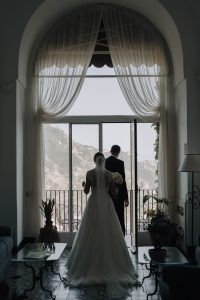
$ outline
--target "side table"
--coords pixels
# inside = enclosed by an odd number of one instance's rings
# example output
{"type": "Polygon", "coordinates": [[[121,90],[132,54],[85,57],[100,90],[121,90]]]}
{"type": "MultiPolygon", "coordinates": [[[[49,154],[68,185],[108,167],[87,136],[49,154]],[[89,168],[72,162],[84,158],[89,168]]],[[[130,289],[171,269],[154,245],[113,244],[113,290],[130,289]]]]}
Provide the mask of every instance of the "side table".
{"type": "Polygon", "coordinates": [[[65,243],[57,243],[49,244],[37,243],[34,243],[30,244],[26,244],[24,248],[23,248],[15,255],[11,258],[12,261],[19,262],[23,262],[25,267],[29,268],[31,270],[32,274],[32,284],[30,288],[23,291],[25,296],[27,292],[28,292],[32,291],[35,287],[36,281],[40,281],[40,286],[42,290],[49,293],[52,299],[55,299],[56,297],[57,296],[53,295],[52,291],[47,289],[43,286],[43,276],[44,272],[46,272],[50,269],[52,273],[58,275],[60,279],[61,280],[62,280],[61,275],[58,273],[54,271],[54,263],[59,260],[59,259],[67,244],[65,243]],[[34,267],[31,263],[32,262],[42,263],[42,267],[39,268],[39,272],[37,273],[34,267]]]}
{"type": "Polygon", "coordinates": [[[158,258],[157,259],[155,254],[152,259],[150,256],[149,251],[153,249],[153,247],[138,247],[138,254],[137,258],[139,264],[145,265],[146,269],[149,270],[149,274],[143,278],[142,283],[143,284],[145,279],[154,276],[155,282],[155,287],[153,292],[147,294],[147,300],[157,292],[158,288],[159,278],[161,270],[164,265],[175,264],[186,264],[189,262],[188,261],[178,248],[174,247],[164,247],[165,251],[166,249],[166,254],[165,258],[158,256],[158,258]]]}

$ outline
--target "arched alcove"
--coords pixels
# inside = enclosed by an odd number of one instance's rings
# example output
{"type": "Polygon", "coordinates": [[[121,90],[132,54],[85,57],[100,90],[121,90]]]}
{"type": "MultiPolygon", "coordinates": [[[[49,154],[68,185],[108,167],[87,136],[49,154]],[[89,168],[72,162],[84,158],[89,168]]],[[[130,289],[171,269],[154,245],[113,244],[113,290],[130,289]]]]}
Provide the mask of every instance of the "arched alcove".
{"type": "MultiPolygon", "coordinates": [[[[52,23],[53,23],[62,16],[70,12],[75,10],[81,6],[92,3],[98,3],[98,1],[87,1],[75,0],[72,2],[60,0],[59,4],[53,0],[46,0],[35,12],[30,19],[24,31],[21,42],[19,53],[18,78],[26,87],[27,81],[28,70],[30,70],[35,56],[35,52],[43,36],[52,23]]],[[[171,17],[163,6],[156,0],[150,2],[147,0],[125,0],[123,3],[124,6],[139,12],[150,20],[155,25],[165,38],[171,54],[174,73],[174,85],[177,85],[183,78],[183,55],[181,41],[176,25],[171,17]]],[[[120,0],[115,0],[111,3],[116,4],[122,5],[121,4],[120,0]]],[[[110,3],[110,1],[104,0],[103,3],[110,3]]]]}
{"type": "MultiPolygon", "coordinates": [[[[177,137],[175,148],[177,164],[183,155],[183,144],[188,142],[189,151],[193,150],[199,147],[198,138],[198,131],[194,130],[199,123],[199,119],[197,106],[199,90],[198,80],[193,76],[192,67],[189,73],[192,75],[189,79],[185,65],[192,60],[197,65],[195,59],[191,54],[195,46],[191,43],[191,49],[186,48],[188,45],[188,35],[192,42],[194,34],[190,34],[191,30],[187,30],[185,35],[180,36],[178,29],[178,22],[183,24],[183,20],[178,19],[177,15],[171,16],[165,7],[157,0],[124,0],[123,3],[119,0],[102,0],[101,3],[112,3],[118,5],[122,5],[128,8],[136,11],[143,15],[151,21],[161,33],[165,39],[168,45],[172,59],[174,80],[175,91],[176,109],[175,113],[176,117],[176,126],[174,131],[177,137]],[[193,104],[189,107],[189,102],[193,104]],[[185,76],[187,80],[183,80],[185,76]]],[[[41,40],[51,25],[59,18],[75,10],[84,5],[98,3],[98,0],[77,0],[71,1],[61,0],[57,1],[53,0],[44,0],[42,4],[36,10],[28,21],[23,33],[18,54],[18,61],[17,103],[18,114],[16,118],[21,127],[16,128],[20,133],[21,140],[18,141],[17,150],[21,155],[18,161],[17,168],[20,172],[20,162],[23,170],[23,137],[20,132],[23,132],[24,116],[22,112],[24,111],[25,97],[24,91],[26,88],[28,80],[28,71],[32,70],[34,60],[36,51],[41,40]]],[[[185,193],[187,186],[187,178],[182,182],[178,176],[172,180],[177,182],[178,197],[183,200],[185,193]]],[[[19,189],[21,193],[18,198],[21,200],[23,197],[23,183],[18,180],[19,189]]],[[[177,7],[170,5],[174,14],[177,7]]],[[[14,138],[16,133],[14,129],[12,133],[14,138]]],[[[18,219],[21,220],[19,215],[18,219]]]]}
{"type": "MultiPolygon", "coordinates": [[[[38,34],[36,34],[37,30],[35,30],[35,26],[33,26],[33,22],[30,26],[30,22],[27,28],[34,28],[34,32],[29,32],[28,38],[26,41],[26,46],[28,46],[25,53],[23,53],[23,58],[22,60],[23,41],[22,39],[22,44],[20,54],[21,54],[20,58],[19,73],[19,75],[22,82],[24,77],[24,83],[26,83],[26,81],[29,77],[27,71],[32,71],[33,69],[32,67],[35,60],[36,55],[35,55],[38,48],[42,41],[45,36],[46,33],[53,23],[54,23],[64,15],[69,15],[71,11],[75,12],[79,10],[79,6],[77,4],[77,8],[73,7],[70,12],[70,9],[67,10],[67,12],[65,8],[65,14],[63,14],[64,10],[63,10],[61,15],[61,13],[54,14],[56,15],[50,19],[45,23],[43,27],[42,26],[38,26],[38,34]],[[32,38],[29,37],[32,35],[32,38]]],[[[66,32],[66,28],[69,28],[72,24],[73,22],[64,26],[63,31],[64,32],[66,32]]],[[[131,25],[130,29],[134,28],[138,28],[133,25],[131,25]]],[[[133,9],[131,10],[129,6],[128,11],[133,11],[133,9]]],[[[113,10],[113,7],[117,5],[116,4],[111,6],[113,10]]],[[[28,188],[29,191],[29,186],[26,186],[26,190],[28,188]]],[[[24,161],[26,165],[26,160],[24,157],[24,161]]],[[[116,7],[120,7],[120,11],[122,6],[118,6],[116,7]]],[[[82,24],[82,21],[81,23],[79,22],[78,24],[82,24]]],[[[60,36],[58,35],[56,34],[56,36],[60,36]]],[[[155,31],[157,32],[156,28],[155,31]]],[[[141,15],[144,16],[144,14],[141,15]]],[[[29,144],[31,143],[26,143],[29,144]]]]}

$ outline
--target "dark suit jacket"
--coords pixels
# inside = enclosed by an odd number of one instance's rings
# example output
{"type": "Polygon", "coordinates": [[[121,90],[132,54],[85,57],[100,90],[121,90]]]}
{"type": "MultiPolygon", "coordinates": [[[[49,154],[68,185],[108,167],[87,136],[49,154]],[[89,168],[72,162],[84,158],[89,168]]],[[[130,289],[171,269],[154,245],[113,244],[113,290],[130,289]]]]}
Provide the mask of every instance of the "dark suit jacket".
{"type": "Polygon", "coordinates": [[[124,179],[124,183],[120,186],[118,193],[118,198],[124,200],[122,201],[128,200],[128,195],[126,183],[125,178],[125,174],[124,163],[123,161],[119,159],[114,156],[109,156],[111,157],[106,158],[105,163],[105,168],[110,171],[113,172],[117,172],[122,175],[123,179],[124,179]]]}

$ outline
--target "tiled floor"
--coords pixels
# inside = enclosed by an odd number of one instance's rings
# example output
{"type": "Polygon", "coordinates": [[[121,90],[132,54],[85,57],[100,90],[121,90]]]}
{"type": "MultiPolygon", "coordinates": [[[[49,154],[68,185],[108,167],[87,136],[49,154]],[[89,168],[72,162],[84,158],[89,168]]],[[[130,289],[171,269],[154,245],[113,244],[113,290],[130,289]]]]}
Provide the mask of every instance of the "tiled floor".
{"type": "MultiPolygon", "coordinates": [[[[106,299],[104,295],[104,288],[105,287],[101,286],[90,288],[75,289],[64,286],[64,282],[59,282],[59,277],[49,272],[50,273],[45,272],[43,276],[44,276],[44,284],[45,288],[53,289],[55,291],[52,293],[56,296],[56,300],[101,300],[106,299]]],[[[15,291],[18,295],[22,295],[24,290],[30,287],[31,281],[31,271],[27,268],[21,263],[12,263],[7,273],[6,277],[6,281],[12,291],[15,291]]],[[[148,292],[152,292],[154,289],[154,278],[150,278],[145,280],[143,286],[133,289],[131,296],[119,300],[146,300],[148,292]]],[[[27,299],[36,300],[42,300],[51,299],[48,293],[42,291],[39,286],[39,282],[36,282],[36,285],[33,291],[27,293],[27,299]]],[[[66,249],[63,253],[60,259],[55,267],[56,271],[60,272],[61,276],[65,276],[66,270],[65,266],[69,253],[69,249],[66,249]]],[[[148,274],[145,266],[136,264],[136,256],[130,252],[134,265],[138,273],[140,282],[144,276],[148,274]]],[[[149,297],[149,300],[161,300],[159,294],[149,297]]]]}

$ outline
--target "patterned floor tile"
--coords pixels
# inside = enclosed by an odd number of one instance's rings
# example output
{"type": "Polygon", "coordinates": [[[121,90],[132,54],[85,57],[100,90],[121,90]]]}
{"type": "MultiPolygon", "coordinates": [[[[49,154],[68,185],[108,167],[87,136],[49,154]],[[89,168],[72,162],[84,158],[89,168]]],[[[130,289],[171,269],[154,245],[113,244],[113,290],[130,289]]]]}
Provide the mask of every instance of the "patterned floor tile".
{"type": "MultiPolygon", "coordinates": [[[[53,294],[56,296],[56,300],[105,300],[105,286],[100,286],[77,289],[66,287],[63,282],[60,281],[59,276],[53,274],[49,272],[45,272],[43,275],[43,279],[44,287],[50,290],[53,290],[53,294]]],[[[30,270],[21,263],[11,263],[6,276],[6,281],[12,292],[16,291],[15,292],[19,295],[23,295],[25,289],[31,288],[32,280],[32,274],[30,270]]],[[[119,300],[146,300],[147,294],[153,291],[155,286],[154,278],[150,277],[145,280],[143,286],[136,288],[132,291],[131,295],[125,298],[119,300]]],[[[49,293],[43,291],[40,287],[39,282],[36,282],[36,285],[33,291],[26,293],[27,298],[25,299],[32,300],[46,300],[51,299],[49,293]]],[[[55,266],[55,271],[60,273],[63,277],[66,273],[66,269],[65,265],[69,255],[69,249],[65,249],[59,261],[55,266]]],[[[148,275],[149,271],[145,267],[144,265],[138,265],[136,256],[130,252],[131,257],[134,265],[138,272],[139,280],[141,282],[144,276],[148,275]]],[[[161,300],[159,294],[157,294],[148,299],[152,300],[161,300]]],[[[33,266],[37,271],[41,265],[37,263],[33,262],[33,266]]]]}

